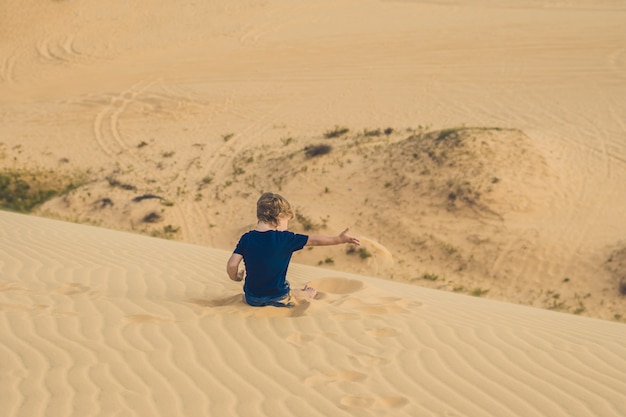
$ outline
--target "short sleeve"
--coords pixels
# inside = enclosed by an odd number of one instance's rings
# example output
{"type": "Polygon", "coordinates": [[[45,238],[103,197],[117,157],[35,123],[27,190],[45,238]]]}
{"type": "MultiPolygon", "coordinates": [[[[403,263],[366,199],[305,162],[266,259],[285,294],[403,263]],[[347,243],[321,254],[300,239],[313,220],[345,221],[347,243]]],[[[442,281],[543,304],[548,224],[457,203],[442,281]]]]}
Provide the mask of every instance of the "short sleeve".
{"type": "Polygon", "coordinates": [[[242,235],[237,244],[234,250],[234,253],[238,254],[243,256],[244,254],[246,243],[246,235],[242,235]]]}
{"type": "Polygon", "coordinates": [[[293,251],[297,251],[303,249],[306,244],[308,241],[309,236],[307,235],[293,233],[293,251]]]}

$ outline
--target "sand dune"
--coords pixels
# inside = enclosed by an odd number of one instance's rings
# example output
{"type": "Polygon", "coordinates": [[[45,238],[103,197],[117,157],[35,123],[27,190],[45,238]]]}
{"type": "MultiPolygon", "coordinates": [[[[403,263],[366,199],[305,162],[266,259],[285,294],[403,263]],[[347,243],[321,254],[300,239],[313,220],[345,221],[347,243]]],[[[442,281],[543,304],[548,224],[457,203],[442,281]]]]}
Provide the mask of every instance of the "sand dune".
{"type": "Polygon", "coordinates": [[[626,336],[624,325],[432,290],[362,276],[293,264],[290,272],[293,284],[313,283],[323,292],[322,297],[291,309],[249,307],[242,302],[240,285],[229,281],[223,269],[229,252],[181,243],[9,213],[0,213],[2,276],[0,296],[0,326],[2,358],[2,403],[5,416],[255,415],[260,416],[384,415],[491,416],[623,416],[626,411],[626,336]]]}
{"type": "Polygon", "coordinates": [[[33,191],[55,186],[66,193],[34,209],[38,218],[0,212],[0,403],[6,416],[350,415],[365,416],[625,416],[626,371],[623,324],[557,313],[546,309],[623,322],[626,267],[626,75],[626,4],[621,0],[460,0],[456,1],[384,0],[223,0],[207,2],[36,0],[0,0],[0,202],[6,202],[7,180],[29,180],[33,191]],[[290,279],[296,284],[313,283],[323,296],[289,310],[251,308],[241,302],[241,287],[227,280],[224,263],[240,234],[255,223],[253,204],[261,191],[282,192],[298,208],[293,230],[333,233],[347,226],[363,240],[362,251],[328,248],[302,251],[295,257],[290,279]]]}
{"type": "Polygon", "coordinates": [[[82,187],[37,209],[39,215],[159,236],[230,251],[240,232],[255,221],[250,203],[264,190],[281,191],[300,208],[303,219],[330,232],[351,225],[354,232],[369,239],[364,261],[330,249],[302,253],[299,262],[460,292],[612,320],[624,320],[626,313],[618,288],[624,273],[606,262],[624,248],[626,161],[625,133],[626,13],[623,1],[480,0],[444,1],[265,1],[245,0],[178,4],[151,0],[92,3],[81,1],[4,1],[0,3],[0,162],[4,168],[62,175],[61,182],[82,177],[82,187]],[[411,134],[460,127],[476,128],[471,139],[488,145],[445,160],[428,149],[412,150],[411,134]],[[307,161],[304,148],[322,143],[333,145],[332,153],[307,161]],[[323,134],[336,126],[350,129],[346,136],[329,140],[323,134]],[[444,201],[454,195],[455,212],[444,201]],[[444,168],[425,163],[436,157],[444,168]],[[393,135],[372,135],[392,127],[393,135]],[[135,201],[148,194],[159,198],[135,201]]]}

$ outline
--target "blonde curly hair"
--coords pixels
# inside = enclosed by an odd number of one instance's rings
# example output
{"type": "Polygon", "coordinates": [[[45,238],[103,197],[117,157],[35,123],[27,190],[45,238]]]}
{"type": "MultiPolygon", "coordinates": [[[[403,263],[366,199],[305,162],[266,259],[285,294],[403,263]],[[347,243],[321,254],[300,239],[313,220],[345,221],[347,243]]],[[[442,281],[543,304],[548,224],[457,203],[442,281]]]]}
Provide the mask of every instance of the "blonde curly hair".
{"type": "Polygon", "coordinates": [[[279,222],[279,216],[284,216],[290,218],[294,218],[294,212],[289,202],[285,198],[278,194],[266,192],[257,200],[257,219],[274,226],[277,226],[279,222]]]}

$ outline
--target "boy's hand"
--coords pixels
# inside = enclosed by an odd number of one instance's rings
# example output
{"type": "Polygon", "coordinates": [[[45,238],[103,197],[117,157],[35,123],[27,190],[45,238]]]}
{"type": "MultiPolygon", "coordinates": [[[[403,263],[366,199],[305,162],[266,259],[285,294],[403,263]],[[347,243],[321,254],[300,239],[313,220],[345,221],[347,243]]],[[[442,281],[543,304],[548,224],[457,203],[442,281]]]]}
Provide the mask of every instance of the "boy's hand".
{"type": "Polygon", "coordinates": [[[227,273],[230,279],[237,282],[243,280],[243,275],[245,268],[240,271],[239,268],[241,261],[242,263],[243,257],[241,254],[233,253],[229,259],[227,263],[227,273]]]}
{"type": "Polygon", "coordinates": [[[245,275],[245,271],[246,270],[242,269],[238,271],[237,274],[235,281],[239,282],[243,280],[245,275]]]}
{"type": "Polygon", "coordinates": [[[346,243],[357,245],[360,245],[360,241],[358,238],[348,235],[349,228],[347,228],[338,235],[333,236],[327,235],[309,235],[307,241],[306,246],[323,246],[336,245],[346,243]]]}
{"type": "Polygon", "coordinates": [[[351,236],[347,234],[349,232],[349,228],[345,228],[340,234],[339,237],[342,243],[347,243],[356,245],[360,245],[360,240],[356,237],[351,236]]]}

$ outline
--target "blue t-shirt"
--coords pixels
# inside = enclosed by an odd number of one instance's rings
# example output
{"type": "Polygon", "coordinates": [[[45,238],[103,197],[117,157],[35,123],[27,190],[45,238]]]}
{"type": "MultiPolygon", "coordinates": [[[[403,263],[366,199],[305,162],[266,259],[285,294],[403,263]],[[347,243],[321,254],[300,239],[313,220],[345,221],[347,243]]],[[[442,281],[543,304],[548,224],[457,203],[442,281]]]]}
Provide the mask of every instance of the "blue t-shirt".
{"type": "Polygon", "coordinates": [[[286,279],[287,271],[293,252],[300,250],[305,246],[308,240],[308,236],[287,231],[279,231],[273,230],[262,232],[253,230],[243,234],[233,252],[243,256],[246,269],[246,276],[244,286],[244,294],[256,297],[274,297],[279,298],[288,294],[290,290],[289,284],[286,279]]]}

